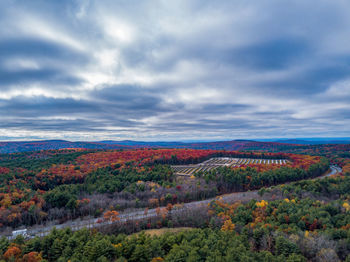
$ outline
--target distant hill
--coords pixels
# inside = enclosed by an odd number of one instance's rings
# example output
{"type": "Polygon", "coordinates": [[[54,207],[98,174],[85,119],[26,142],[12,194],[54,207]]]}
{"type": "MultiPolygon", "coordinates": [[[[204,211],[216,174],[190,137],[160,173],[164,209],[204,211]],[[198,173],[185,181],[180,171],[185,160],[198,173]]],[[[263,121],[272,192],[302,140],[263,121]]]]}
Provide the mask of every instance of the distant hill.
{"type": "Polygon", "coordinates": [[[102,149],[116,149],[139,148],[149,147],[150,148],[184,148],[201,149],[224,150],[277,150],[283,148],[294,146],[294,145],[284,143],[268,142],[260,142],[248,140],[219,141],[213,142],[198,142],[194,143],[174,142],[156,142],[134,141],[129,140],[119,141],[114,141],[84,142],[74,142],[62,140],[46,140],[42,141],[26,141],[4,142],[0,142],[0,153],[9,153],[44,150],[54,150],[68,148],[102,149]]]}
{"type": "Polygon", "coordinates": [[[186,148],[187,147],[195,149],[204,149],[237,150],[275,150],[290,147],[295,147],[296,145],[284,143],[270,142],[261,142],[249,140],[234,140],[230,141],[222,141],[212,142],[192,143],[186,144],[186,148]]]}
{"type": "Polygon", "coordinates": [[[273,148],[277,146],[280,147],[288,146],[289,145],[284,143],[268,142],[260,142],[249,140],[239,140],[225,141],[203,142],[188,143],[182,142],[154,142],[134,141],[127,140],[123,141],[100,141],[99,143],[124,145],[131,146],[136,148],[143,147],[160,147],[183,148],[202,149],[225,150],[236,150],[259,149],[264,149],[273,148]]]}
{"type": "MultiPolygon", "coordinates": [[[[110,140],[95,142],[74,142],[62,140],[27,141],[4,142],[0,142],[0,153],[8,153],[43,150],[52,150],[68,148],[102,149],[108,149],[147,148],[182,148],[201,149],[224,150],[261,150],[273,152],[284,151],[294,149],[300,149],[304,147],[321,144],[331,144],[324,141],[311,141],[299,139],[286,139],[272,142],[268,141],[239,140],[225,141],[203,142],[166,142],[158,141],[160,142],[134,141],[130,140],[116,141],[110,140]]],[[[331,143],[334,144],[349,144],[349,141],[334,140],[338,143],[331,143]],[[346,143],[340,143],[342,142],[348,142],[346,143]]]]}
{"type": "Polygon", "coordinates": [[[128,146],[139,147],[180,147],[186,145],[186,143],[180,142],[157,142],[137,141],[127,140],[119,141],[108,140],[106,141],[100,141],[97,143],[109,144],[113,145],[115,144],[128,146]]]}
{"type": "Polygon", "coordinates": [[[7,153],[24,152],[28,151],[49,150],[54,150],[68,148],[76,148],[97,149],[110,149],[131,148],[125,145],[118,145],[116,144],[110,145],[102,143],[88,142],[73,142],[62,140],[45,140],[43,141],[29,141],[7,142],[0,142],[0,153],[7,153]]]}
{"type": "Polygon", "coordinates": [[[282,140],[277,140],[273,142],[283,143],[294,144],[311,145],[330,144],[350,144],[350,139],[316,139],[312,140],[304,139],[280,139],[282,140]]]}

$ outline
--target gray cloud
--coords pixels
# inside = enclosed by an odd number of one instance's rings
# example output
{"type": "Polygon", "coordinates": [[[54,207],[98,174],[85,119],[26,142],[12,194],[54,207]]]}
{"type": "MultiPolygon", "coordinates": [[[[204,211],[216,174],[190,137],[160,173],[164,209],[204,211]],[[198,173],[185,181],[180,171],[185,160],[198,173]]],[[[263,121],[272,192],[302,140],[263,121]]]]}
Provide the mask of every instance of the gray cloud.
{"type": "Polygon", "coordinates": [[[287,2],[275,1],[244,2],[234,1],[155,1],[44,1],[4,0],[0,5],[0,52],[0,137],[9,139],[31,137],[51,138],[82,139],[116,139],[120,138],[168,140],[195,139],[223,139],[286,136],[349,136],[350,60],[350,20],[349,16],[350,4],[343,1],[319,1],[316,9],[314,3],[302,1],[287,2]]]}

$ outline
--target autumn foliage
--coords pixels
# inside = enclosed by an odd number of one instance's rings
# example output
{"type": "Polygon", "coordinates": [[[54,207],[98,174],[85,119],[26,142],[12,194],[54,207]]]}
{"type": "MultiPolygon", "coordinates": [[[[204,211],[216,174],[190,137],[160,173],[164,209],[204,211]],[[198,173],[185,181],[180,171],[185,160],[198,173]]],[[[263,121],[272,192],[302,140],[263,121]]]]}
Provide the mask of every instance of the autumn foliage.
{"type": "MultiPolygon", "coordinates": [[[[112,171],[119,170],[124,170],[131,167],[142,172],[147,168],[152,169],[155,164],[185,164],[198,163],[214,156],[242,157],[268,159],[289,159],[289,163],[285,165],[292,167],[306,169],[311,165],[319,161],[319,157],[314,156],[274,153],[257,153],[233,151],[182,149],[144,149],[91,151],[80,149],[65,149],[16,154],[7,154],[0,157],[0,203],[0,226],[4,225],[19,226],[25,218],[28,224],[38,223],[44,220],[47,216],[45,209],[46,202],[44,196],[60,185],[83,184],[91,173],[107,167],[112,171]],[[22,216],[31,216],[30,221],[22,216]]],[[[279,169],[281,165],[247,165],[240,168],[252,167],[263,173],[266,169],[279,169]]],[[[88,204],[90,200],[87,198],[72,200],[69,206],[73,208],[81,207],[88,204]]],[[[150,206],[159,206],[159,199],[149,199],[150,206]]],[[[152,187],[152,192],[156,192],[156,186],[152,187]]],[[[57,199],[54,201],[65,201],[57,199]]],[[[179,192],[182,187],[178,187],[179,192]]],[[[192,180],[196,179],[193,175],[192,180]]]]}
{"type": "Polygon", "coordinates": [[[104,220],[107,221],[113,222],[118,221],[120,220],[119,215],[120,214],[116,211],[106,211],[103,215],[104,220]]]}
{"type": "Polygon", "coordinates": [[[22,252],[20,248],[14,245],[15,246],[10,246],[7,250],[3,255],[3,258],[4,256],[5,260],[9,260],[8,261],[12,259],[13,260],[17,260],[20,256],[22,252]]]}
{"type": "Polygon", "coordinates": [[[289,161],[285,164],[255,164],[241,165],[237,167],[244,168],[248,166],[254,168],[259,172],[264,172],[270,170],[277,169],[282,167],[300,168],[306,170],[313,164],[315,164],[319,162],[321,157],[317,156],[302,155],[292,154],[283,154],[282,157],[287,159],[291,161],[289,161]]]}

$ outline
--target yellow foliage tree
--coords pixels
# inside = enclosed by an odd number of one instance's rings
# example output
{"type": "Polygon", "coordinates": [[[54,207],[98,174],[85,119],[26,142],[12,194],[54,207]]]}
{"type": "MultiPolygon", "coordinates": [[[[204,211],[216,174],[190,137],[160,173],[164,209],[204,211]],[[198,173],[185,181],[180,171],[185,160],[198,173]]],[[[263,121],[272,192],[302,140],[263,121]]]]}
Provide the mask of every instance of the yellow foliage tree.
{"type": "Polygon", "coordinates": [[[231,219],[227,219],[224,223],[222,227],[221,228],[222,231],[228,231],[232,232],[235,228],[235,224],[231,222],[233,221],[231,219]]]}
{"type": "Polygon", "coordinates": [[[2,201],[1,199],[0,205],[6,208],[7,208],[12,204],[12,200],[11,200],[10,196],[6,195],[5,196],[3,199],[2,201]]]}
{"type": "Polygon", "coordinates": [[[151,262],[159,262],[164,261],[164,259],[160,257],[156,257],[152,259],[151,262]]]}
{"type": "Polygon", "coordinates": [[[259,201],[261,202],[256,202],[256,206],[259,207],[261,207],[262,208],[267,206],[268,204],[268,202],[264,200],[259,201]]]}

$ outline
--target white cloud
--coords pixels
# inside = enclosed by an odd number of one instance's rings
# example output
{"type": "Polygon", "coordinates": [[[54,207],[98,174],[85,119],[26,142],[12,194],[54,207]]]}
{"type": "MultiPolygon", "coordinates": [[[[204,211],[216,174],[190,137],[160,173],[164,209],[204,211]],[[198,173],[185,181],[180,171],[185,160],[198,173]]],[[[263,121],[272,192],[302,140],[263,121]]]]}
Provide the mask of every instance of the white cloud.
{"type": "Polygon", "coordinates": [[[27,69],[32,70],[36,70],[40,69],[40,66],[38,62],[34,60],[30,59],[24,59],[18,58],[16,59],[9,59],[5,61],[4,60],[4,64],[5,68],[11,71],[23,70],[27,69]]]}
{"type": "Polygon", "coordinates": [[[113,17],[107,17],[103,16],[100,26],[106,34],[107,35],[106,39],[107,41],[111,40],[107,38],[111,38],[116,41],[116,44],[129,44],[135,41],[136,35],[135,29],[130,24],[125,21],[123,21],[113,17]]]}
{"type": "MultiPolygon", "coordinates": [[[[62,123],[62,131],[41,131],[37,135],[55,138],[69,137],[86,139],[127,137],[132,138],[143,138],[212,137],[229,138],[233,136],[256,136],[257,131],[266,136],[276,132],[293,135],[316,132],[330,135],[330,125],[340,129],[340,118],[346,119],[346,112],[349,108],[350,82],[346,69],[350,51],[346,44],[349,36],[350,20],[347,16],[350,6],[342,1],[320,1],[316,9],[313,3],[301,1],[286,4],[279,1],[240,2],[236,1],[211,2],[193,1],[162,1],[138,3],[126,1],[91,0],[60,3],[46,2],[40,10],[33,2],[22,3],[14,1],[11,9],[0,4],[4,13],[0,20],[5,26],[0,29],[1,88],[0,99],[10,101],[20,96],[29,98],[71,99],[88,103],[92,107],[75,108],[79,117],[61,113],[61,107],[50,116],[37,114],[41,121],[62,123]],[[125,111],[113,106],[113,100],[105,104],[106,97],[95,97],[107,87],[119,86],[137,86],[135,93],[124,97],[116,91],[115,104],[129,105],[125,111]],[[62,53],[59,57],[47,50],[37,51],[41,56],[30,56],[26,48],[27,38],[59,47],[62,53]],[[83,121],[87,130],[73,131],[64,125],[65,121],[83,121]],[[5,42],[18,44],[18,52],[7,53],[5,42]],[[134,102],[124,101],[117,99],[129,99],[134,102]],[[139,90],[147,90],[146,96],[139,90]],[[100,128],[105,131],[90,131],[100,128]],[[131,95],[140,99],[130,99],[131,95]]],[[[22,137],[30,134],[28,127],[16,128],[13,136],[22,137]]],[[[13,132],[14,128],[10,127],[0,132],[4,136],[13,132]]],[[[4,124],[10,125],[9,119],[0,114],[4,124]]],[[[14,119],[20,123],[29,117],[14,119]]],[[[350,128],[345,119],[342,128],[350,128]]]]}
{"type": "Polygon", "coordinates": [[[328,97],[350,97],[350,79],[345,79],[347,80],[342,80],[335,83],[328,88],[324,94],[322,94],[323,96],[328,97]]]}

